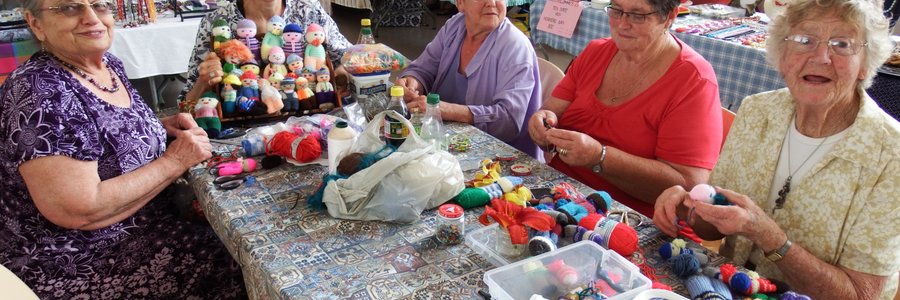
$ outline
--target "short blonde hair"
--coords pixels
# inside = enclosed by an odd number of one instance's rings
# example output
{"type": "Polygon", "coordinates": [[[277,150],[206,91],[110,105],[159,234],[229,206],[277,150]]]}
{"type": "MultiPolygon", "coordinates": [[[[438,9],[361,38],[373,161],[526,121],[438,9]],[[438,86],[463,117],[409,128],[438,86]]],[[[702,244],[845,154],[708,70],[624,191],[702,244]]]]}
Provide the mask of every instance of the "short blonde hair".
{"type": "Polygon", "coordinates": [[[789,35],[792,28],[800,23],[817,18],[823,14],[834,13],[843,21],[854,26],[861,34],[868,46],[862,47],[864,56],[863,66],[866,70],[865,77],[858,85],[858,89],[866,89],[871,85],[878,68],[884,63],[891,53],[893,46],[888,30],[888,22],[883,15],[882,11],[869,0],[796,0],[789,4],[783,15],[775,18],[769,27],[769,37],[766,48],[767,54],[767,60],[775,69],[780,70],[779,62],[787,45],[785,38],[789,35]]]}

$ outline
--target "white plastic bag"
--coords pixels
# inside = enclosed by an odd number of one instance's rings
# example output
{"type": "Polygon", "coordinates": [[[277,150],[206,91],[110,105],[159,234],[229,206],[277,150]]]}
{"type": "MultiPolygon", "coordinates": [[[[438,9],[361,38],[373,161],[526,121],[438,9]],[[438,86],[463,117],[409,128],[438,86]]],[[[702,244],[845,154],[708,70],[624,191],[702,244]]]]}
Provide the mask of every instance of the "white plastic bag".
{"type": "MultiPolygon", "coordinates": [[[[409,135],[397,151],[347,178],[328,182],[323,194],[323,201],[332,217],[345,219],[393,221],[410,223],[419,220],[421,213],[424,209],[434,208],[455,196],[464,189],[464,177],[457,159],[446,151],[436,150],[417,135],[414,130],[410,130],[409,135]]],[[[358,138],[349,152],[371,153],[381,149],[385,144],[381,139],[381,126],[386,115],[403,122],[408,128],[412,128],[411,123],[395,111],[385,111],[378,114],[358,138]]]]}

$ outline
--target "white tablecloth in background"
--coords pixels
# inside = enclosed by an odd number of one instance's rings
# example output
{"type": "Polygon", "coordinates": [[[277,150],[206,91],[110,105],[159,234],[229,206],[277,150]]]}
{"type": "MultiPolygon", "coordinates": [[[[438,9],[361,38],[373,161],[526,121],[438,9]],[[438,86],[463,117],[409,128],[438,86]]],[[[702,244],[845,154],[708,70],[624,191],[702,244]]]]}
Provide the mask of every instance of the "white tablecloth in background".
{"type": "Polygon", "coordinates": [[[133,28],[115,28],[113,42],[109,51],[123,61],[129,79],[136,79],[169,74],[178,74],[186,72],[200,22],[200,18],[186,19],[182,22],[179,18],[166,17],[158,19],[156,23],[133,28]]]}

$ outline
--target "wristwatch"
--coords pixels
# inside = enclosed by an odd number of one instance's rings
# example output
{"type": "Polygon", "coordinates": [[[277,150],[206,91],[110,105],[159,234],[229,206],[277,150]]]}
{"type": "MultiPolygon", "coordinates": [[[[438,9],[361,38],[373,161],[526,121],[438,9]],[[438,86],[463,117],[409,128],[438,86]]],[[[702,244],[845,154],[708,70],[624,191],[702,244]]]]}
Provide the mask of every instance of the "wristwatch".
{"type": "Polygon", "coordinates": [[[765,253],[765,258],[774,263],[780,261],[786,254],[792,245],[792,243],[789,239],[785,241],[785,242],[781,247],[773,251],[772,251],[765,253]]]}
{"type": "Polygon", "coordinates": [[[599,162],[593,166],[592,167],[592,172],[596,174],[600,174],[603,173],[603,165],[607,153],[607,149],[606,145],[602,145],[601,147],[601,151],[600,158],[599,162]]]}

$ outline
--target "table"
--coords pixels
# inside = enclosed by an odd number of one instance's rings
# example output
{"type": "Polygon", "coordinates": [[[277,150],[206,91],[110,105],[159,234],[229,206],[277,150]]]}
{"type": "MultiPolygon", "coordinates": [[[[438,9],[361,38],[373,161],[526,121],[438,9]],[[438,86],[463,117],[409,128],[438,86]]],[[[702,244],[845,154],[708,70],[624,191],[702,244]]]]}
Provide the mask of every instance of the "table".
{"type": "MultiPolygon", "coordinates": [[[[714,68],[718,81],[722,106],[733,111],[737,111],[743,98],[753,94],[785,87],[782,79],[779,73],[766,63],[764,50],[744,46],[710,38],[682,33],[676,33],[672,31],[676,36],[704,57],[714,68]]],[[[610,36],[608,17],[604,10],[591,8],[589,2],[581,1],[583,10],[573,35],[571,39],[542,31],[537,30],[537,24],[547,0],[535,0],[531,7],[531,36],[534,44],[545,44],[551,47],[565,51],[573,55],[577,56],[591,40],[610,36]]]]}
{"type": "MultiPolygon", "coordinates": [[[[258,182],[256,186],[243,186],[231,191],[217,190],[211,183],[212,178],[203,167],[196,167],[189,171],[189,179],[211,225],[233,257],[242,267],[250,299],[325,299],[346,298],[369,299],[478,299],[477,290],[487,288],[482,280],[484,273],[494,266],[465,245],[441,246],[434,240],[435,210],[425,211],[420,221],[411,224],[342,220],[331,218],[326,211],[313,210],[305,206],[305,199],[314,192],[327,168],[319,165],[301,167],[283,165],[273,169],[253,172],[258,182]]],[[[472,149],[462,153],[453,152],[460,161],[467,179],[472,179],[474,170],[465,170],[482,159],[495,157],[498,152],[517,153],[516,161],[502,163],[504,175],[510,175],[509,167],[515,162],[533,166],[533,175],[522,177],[529,188],[549,187],[563,181],[569,181],[584,194],[592,190],[475,128],[469,125],[448,122],[448,130],[470,137],[472,149]]],[[[642,249],[646,256],[636,258],[657,268],[657,276],[664,277],[669,273],[668,263],[662,261],[656,249],[667,239],[644,217],[645,224],[637,228],[642,249]]],[[[483,227],[476,220],[484,209],[476,209],[465,212],[466,232],[483,227]]],[[[674,276],[659,279],[685,295],[685,287],[674,276]]],[[[725,259],[702,248],[710,256],[712,265],[722,264],[725,259]]]]}
{"type": "Polygon", "coordinates": [[[200,18],[186,19],[182,22],[179,18],[164,18],[158,18],[156,23],[130,28],[115,28],[113,42],[108,51],[121,59],[129,79],[149,78],[152,97],[150,101],[151,107],[156,111],[158,107],[159,93],[169,81],[166,79],[157,87],[154,76],[186,73],[200,23],[200,18]]]}

